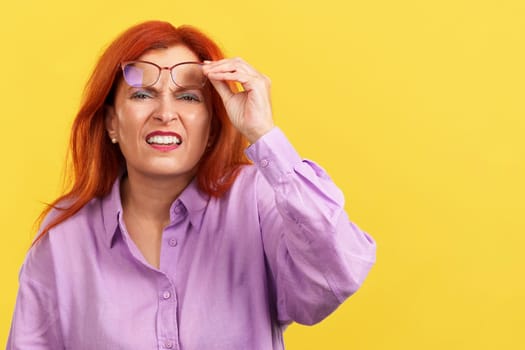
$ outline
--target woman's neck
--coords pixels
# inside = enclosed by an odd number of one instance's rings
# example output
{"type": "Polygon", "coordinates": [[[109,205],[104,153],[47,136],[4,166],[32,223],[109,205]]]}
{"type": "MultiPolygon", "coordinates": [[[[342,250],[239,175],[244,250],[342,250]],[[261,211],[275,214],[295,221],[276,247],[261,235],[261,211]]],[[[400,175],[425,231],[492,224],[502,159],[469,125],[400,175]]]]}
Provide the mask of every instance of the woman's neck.
{"type": "Polygon", "coordinates": [[[133,215],[138,219],[145,220],[163,227],[169,223],[169,209],[173,202],[187,186],[191,180],[191,177],[179,177],[175,178],[159,177],[154,178],[134,173],[130,173],[121,181],[121,195],[123,211],[129,215],[133,215]]]}
{"type": "Polygon", "coordinates": [[[155,268],[160,268],[160,260],[161,242],[164,229],[170,222],[169,210],[171,205],[189,183],[192,177],[191,176],[171,178],[163,177],[154,178],[132,172],[128,172],[128,176],[124,178],[121,183],[121,196],[123,211],[123,219],[128,233],[148,263],[155,268]]]}

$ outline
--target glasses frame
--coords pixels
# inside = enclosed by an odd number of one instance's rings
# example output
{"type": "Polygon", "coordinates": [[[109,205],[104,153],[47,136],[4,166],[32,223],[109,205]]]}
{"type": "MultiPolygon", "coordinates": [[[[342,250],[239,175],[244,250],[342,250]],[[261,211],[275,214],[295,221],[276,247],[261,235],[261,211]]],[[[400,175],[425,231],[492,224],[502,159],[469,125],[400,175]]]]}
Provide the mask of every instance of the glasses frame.
{"type": "Polygon", "coordinates": [[[183,89],[192,88],[201,88],[205,86],[207,81],[207,77],[203,75],[205,78],[203,81],[201,86],[195,86],[187,87],[177,84],[174,77],[172,72],[174,68],[182,65],[191,64],[195,64],[201,66],[205,64],[198,61],[188,61],[180,62],[170,67],[162,67],[152,62],[143,60],[134,60],[132,61],[126,61],[121,63],[120,66],[122,70],[123,78],[124,80],[129,86],[142,88],[149,87],[155,85],[159,80],[163,69],[164,70],[168,70],[170,75],[171,79],[175,85],[183,89]],[[125,72],[124,70],[127,65],[134,63],[144,63],[152,65],[158,69],[158,74],[156,80],[152,83],[148,85],[134,86],[130,85],[126,80],[125,76],[125,72]]]}

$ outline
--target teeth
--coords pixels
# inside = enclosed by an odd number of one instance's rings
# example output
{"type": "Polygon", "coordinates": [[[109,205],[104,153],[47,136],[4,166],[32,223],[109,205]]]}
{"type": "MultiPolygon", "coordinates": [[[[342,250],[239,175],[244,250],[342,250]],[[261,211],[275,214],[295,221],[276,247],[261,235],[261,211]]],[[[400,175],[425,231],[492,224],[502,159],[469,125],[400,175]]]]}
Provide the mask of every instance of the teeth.
{"type": "Polygon", "coordinates": [[[170,145],[171,144],[181,144],[181,140],[174,136],[166,136],[156,135],[147,139],[147,143],[152,144],[170,145]]]}

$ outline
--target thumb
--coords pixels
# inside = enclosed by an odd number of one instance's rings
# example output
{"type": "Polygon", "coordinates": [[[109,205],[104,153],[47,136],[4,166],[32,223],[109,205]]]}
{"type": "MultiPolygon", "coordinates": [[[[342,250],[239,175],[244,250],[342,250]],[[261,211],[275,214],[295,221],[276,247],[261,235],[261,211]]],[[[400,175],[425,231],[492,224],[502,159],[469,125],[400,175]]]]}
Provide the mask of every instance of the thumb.
{"type": "Polygon", "coordinates": [[[224,103],[226,103],[234,94],[231,90],[229,86],[225,81],[219,80],[209,79],[211,83],[220,96],[224,103]]]}

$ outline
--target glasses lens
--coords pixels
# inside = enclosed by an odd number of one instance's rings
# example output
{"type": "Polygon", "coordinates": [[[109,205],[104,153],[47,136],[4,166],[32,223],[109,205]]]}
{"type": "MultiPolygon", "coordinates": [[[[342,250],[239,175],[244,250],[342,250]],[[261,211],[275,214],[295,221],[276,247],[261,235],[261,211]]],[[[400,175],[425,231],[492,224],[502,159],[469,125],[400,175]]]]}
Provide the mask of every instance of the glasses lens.
{"type": "Polygon", "coordinates": [[[175,66],[172,70],[172,74],[173,80],[178,87],[187,88],[202,88],[206,81],[206,77],[202,71],[202,67],[200,63],[192,63],[185,63],[175,66]]]}
{"type": "Polygon", "coordinates": [[[149,86],[153,84],[157,81],[159,74],[159,69],[155,66],[151,64],[144,62],[131,62],[123,66],[123,75],[126,83],[132,87],[144,87],[149,86]]]}

